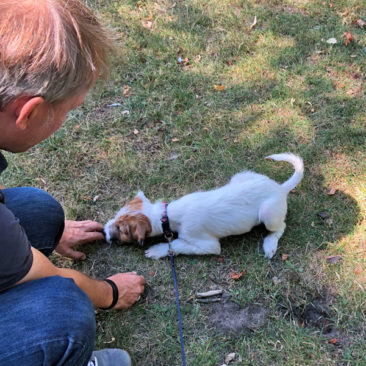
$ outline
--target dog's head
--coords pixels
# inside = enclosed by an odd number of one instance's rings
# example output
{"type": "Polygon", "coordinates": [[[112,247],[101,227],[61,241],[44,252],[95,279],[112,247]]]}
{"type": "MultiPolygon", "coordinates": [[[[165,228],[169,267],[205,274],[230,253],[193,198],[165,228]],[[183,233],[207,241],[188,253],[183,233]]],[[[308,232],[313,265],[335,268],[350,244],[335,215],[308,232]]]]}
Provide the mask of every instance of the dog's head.
{"type": "Polygon", "coordinates": [[[120,242],[128,243],[137,242],[142,246],[144,243],[144,239],[151,233],[152,229],[150,220],[146,214],[144,214],[144,206],[151,203],[144,195],[143,192],[140,191],[135,198],[126,204],[117,214],[115,218],[111,220],[105,225],[104,230],[106,236],[106,240],[109,242],[116,240],[120,242]]]}

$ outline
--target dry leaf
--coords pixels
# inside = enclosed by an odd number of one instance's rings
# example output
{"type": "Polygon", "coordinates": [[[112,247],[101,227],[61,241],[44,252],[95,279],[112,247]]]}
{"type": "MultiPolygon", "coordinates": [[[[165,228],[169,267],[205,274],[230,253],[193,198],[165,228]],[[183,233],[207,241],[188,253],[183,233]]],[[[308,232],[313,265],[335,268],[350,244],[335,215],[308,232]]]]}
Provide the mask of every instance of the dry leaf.
{"type": "Polygon", "coordinates": [[[294,106],[294,104],[296,100],[295,98],[291,98],[291,102],[290,100],[291,104],[291,106],[294,106]]]}
{"type": "Polygon", "coordinates": [[[149,15],[149,17],[145,18],[145,20],[150,21],[154,20],[153,19],[153,14],[150,10],[149,15]]]}
{"type": "Polygon", "coordinates": [[[328,343],[335,344],[339,341],[338,340],[337,338],[333,338],[328,341],[330,342],[328,343]]]}
{"type": "Polygon", "coordinates": [[[328,192],[327,193],[328,196],[332,196],[336,194],[337,190],[336,188],[330,188],[328,192]]]}
{"type": "Polygon", "coordinates": [[[366,22],[364,20],[360,19],[358,19],[356,23],[361,27],[364,27],[366,24],[366,22]]]}
{"type": "Polygon", "coordinates": [[[236,353],[231,353],[227,355],[225,359],[225,364],[229,364],[231,361],[235,359],[236,353]]]}
{"type": "Polygon", "coordinates": [[[354,40],[354,36],[349,32],[348,31],[344,33],[345,38],[346,38],[345,44],[347,47],[349,43],[354,40]]]}
{"type": "Polygon", "coordinates": [[[346,10],[342,13],[337,13],[342,17],[344,17],[348,15],[349,11],[350,10],[346,10]]]}
{"type": "Polygon", "coordinates": [[[334,256],[330,256],[326,257],[326,260],[329,262],[327,263],[334,264],[338,262],[342,259],[342,256],[340,255],[332,255],[334,256]]]}
{"type": "Polygon", "coordinates": [[[358,84],[360,85],[355,89],[351,89],[345,92],[349,95],[357,95],[362,89],[362,84],[358,84]]]}
{"type": "Polygon", "coordinates": [[[226,89],[226,86],[220,85],[216,85],[215,83],[214,87],[216,90],[221,91],[226,89]]]}
{"type": "Polygon", "coordinates": [[[147,29],[151,31],[153,27],[153,21],[149,20],[143,20],[142,22],[142,26],[147,29]]]}
{"type": "Polygon", "coordinates": [[[199,63],[201,59],[201,56],[199,55],[195,57],[194,61],[195,63],[199,63]]]}
{"type": "Polygon", "coordinates": [[[181,140],[178,138],[172,138],[172,142],[177,142],[181,140]]]}
{"type": "Polygon", "coordinates": [[[288,260],[289,254],[283,253],[282,256],[282,261],[284,261],[288,260]]]}
{"type": "Polygon", "coordinates": [[[220,256],[216,258],[217,263],[224,263],[224,257],[222,256],[220,256]]]}
{"type": "Polygon", "coordinates": [[[134,132],[133,130],[134,135],[138,135],[139,133],[140,132],[136,129],[134,129],[134,132]]]}
{"type": "Polygon", "coordinates": [[[233,280],[237,280],[239,279],[247,273],[247,271],[245,268],[242,272],[239,273],[235,273],[232,269],[231,272],[231,277],[233,280]]]}
{"type": "Polygon", "coordinates": [[[130,93],[131,87],[129,85],[125,85],[123,89],[123,95],[124,97],[128,97],[130,93]]]}
{"type": "Polygon", "coordinates": [[[150,271],[149,275],[150,277],[154,277],[155,273],[154,271],[150,271]]]}

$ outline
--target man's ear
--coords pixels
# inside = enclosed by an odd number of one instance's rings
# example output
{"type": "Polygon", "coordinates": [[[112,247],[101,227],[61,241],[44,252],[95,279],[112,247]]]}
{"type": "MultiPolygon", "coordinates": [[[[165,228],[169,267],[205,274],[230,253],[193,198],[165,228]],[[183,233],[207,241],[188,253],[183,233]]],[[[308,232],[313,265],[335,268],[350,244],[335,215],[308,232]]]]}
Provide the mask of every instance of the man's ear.
{"type": "Polygon", "coordinates": [[[37,108],[45,102],[44,98],[39,96],[35,97],[21,97],[17,99],[14,103],[16,103],[15,108],[16,125],[19,130],[25,130],[28,126],[29,121],[33,114],[36,112],[37,108]]]}

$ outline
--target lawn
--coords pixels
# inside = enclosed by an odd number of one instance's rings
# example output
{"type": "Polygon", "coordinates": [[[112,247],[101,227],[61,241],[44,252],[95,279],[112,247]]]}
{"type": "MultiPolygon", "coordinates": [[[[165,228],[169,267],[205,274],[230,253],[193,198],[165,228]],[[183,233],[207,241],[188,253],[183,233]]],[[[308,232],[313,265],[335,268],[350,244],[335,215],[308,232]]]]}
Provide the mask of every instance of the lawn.
{"type": "MultiPolygon", "coordinates": [[[[366,144],[365,72],[366,68],[366,3],[361,0],[186,0],[128,1],[86,1],[113,32],[118,50],[112,61],[112,71],[109,83],[98,83],[81,108],[70,113],[64,127],[47,140],[23,155],[6,155],[11,165],[2,176],[4,186],[32,185],[46,190],[62,202],[69,219],[93,219],[104,223],[140,189],[152,200],[170,200],[192,191],[209,189],[225,184],[233,174],[246,169],[255,170],[282,183],[292,174],[292,167],[287,164],[268,162],[263,157],[274,153],[290,151],[303,157],[305,165],[304,179],[288,199],[287,228],[273,260],[265,259],[261,245],[266,232],[260,226],[247,235],[222,239],[222,256],[190,257],[181,255],[175,259],[181,303],[187,364],[191,366],[221,366],[229,353],[236,353],[229,365],[366,365],[366,144]],[[197,302],[195,293],[222,288],[225,299],[218,303],[197,302]],[[239,323],[244,311],[253,312],[250,325],[229,329],[228,323],[239,323]],[[232,272],[245,274],[236,280],[231,277],[232,272]]],[[[88,258],[83,262],[74,262],[55,255],[51,259],[59,265],[75,268],[95,278],[104,278],[115,273],[134,270],[146,277],[148,287],[145,299],[126,311],[97,312],[97,348],[118,347],[127,349],[138,366],[173,366],[181,364],[178,326],[173,284],[168,259],[153,261],[144,257],[144,251],[136,245],[120,246],[98,242],[84,246],[88,258]]]]}

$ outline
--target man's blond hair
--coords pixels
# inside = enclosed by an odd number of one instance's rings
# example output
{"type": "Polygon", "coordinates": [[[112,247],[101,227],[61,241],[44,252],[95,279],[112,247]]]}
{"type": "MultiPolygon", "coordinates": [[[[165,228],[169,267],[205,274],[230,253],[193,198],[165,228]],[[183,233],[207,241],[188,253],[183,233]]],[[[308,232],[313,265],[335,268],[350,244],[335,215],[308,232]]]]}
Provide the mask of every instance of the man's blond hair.
{"type": "Polygon", "coordinates": [[[81,91],[90,88],[98,77],[107,73],[108,69],[108,54],[112,47],[112,43],[106,31],[101,25],[93,13],[83,4],[77,0],[0,0],[0,110],[13,100],[22,95],[33,96],[43,96],[45,100],[51,103],[62,101],[76,95],[81,91]]]}

